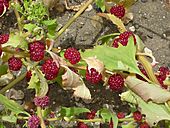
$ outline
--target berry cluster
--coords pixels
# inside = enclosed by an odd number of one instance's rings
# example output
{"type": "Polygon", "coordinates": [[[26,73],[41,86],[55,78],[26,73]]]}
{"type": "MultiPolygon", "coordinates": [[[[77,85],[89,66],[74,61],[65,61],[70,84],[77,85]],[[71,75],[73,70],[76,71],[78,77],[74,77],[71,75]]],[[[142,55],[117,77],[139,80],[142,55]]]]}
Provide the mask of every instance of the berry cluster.
{"type": "Polygon", "coordinates": [[[110,89],[114,91],[118,91],[122,90],[122,89],[124,86],[124,78],[119,74],[113,74],[113,75],[109,77],[108,82],[110,89]]]}
{"type": "Polygon", "coordinates": [[[133,117],[135,121],[140,122],[142,121],[142,115],[140,111],[137,111],[133,112],[133,117]]]}
{"type": "Polygon", "coordinates": [[[39,61],[43,59],[44,57],[45,51],[45,47],[44,43],[39,41],[35,41],[35,42],[29,44],[29,47],[28,47],[30,55],[30,59],[33,61],[39,61]]]}
{"type": "Polygon", "coordinates": [[[66,50],[64,54],[64,57],[69,60],[69,61],[71,64],[75,64],[79,62],[81,58],[80,54],[78,50],[72,47],[71,47],[67,49],[66,50]]]}
{"type": "Polygon", "coordinates": [[[17,71],[21,69],[22,65],[22,63],[21,59],[13,56],[14,57],[12,57],[8,59],[8,63],[9,69],[13,71],[17,71]]]}
{"type": "Polygon", "coordinates": [[[99,73],[96,69],[92,68],[89,70],[87,67],[86,74],[86,80],[93,84],[97,84],[102,80],[102,76],[101,73],[99,73]]]}
{"type": "Polygon", "coordinates": [[[89,128],[85,123],[81,122],[80,121],[77,125],[77,128],[89,128]]]}
{"type": "Polygon", "coordinates": [[[144,122],[140,124],[139,128],[150,128],[150,127],[147,122],[144,122]]]}
{"type": "Polygon", "coordinates": [[[94,119],[96,114],[96,111],[94,110],[90,111],[92,112],[87,112],[86,114],[86,118],[89,119],[94,119]]]}
{"type": "Polygon", "coordinates": [[[31,128],[38,128],[40,124],[40,121],[39,117],[35,116],[37,115],[32,115],[28,120],[28,127],[31,128]]]}
{"type": "Polygon", "coordinates": [[[125,113],[123,112],[118,112],[117,115],[118,119],[126,118],[125,117],[125,113]]]}
{"type": "Polygon", "coordinates": [[[125,13],[125,9],[123,5],[117,5],[113,6],[110,10],[110,13],[121,19],[123,16],[124,18],[125,13]]]}
{"type": "Polygon", "coordinates": [[[9,6],[9,0],[0,0],[0,17],[4,12],[6,7],[7,10],[9,6]]]}
{"type": "Polygon", "coordinates": [[[43,96],[45,97],[35,97],[34,100],[35,105],[40,107],[43,108],[47,107],[49,104],[49,97],[47,96],[43,96]]]}
{"type": "Polygon", "coordinates": [[[163,83],[163,82],[166,78],[168,74],[169,76],[170,72],[170,71],[168,67],[160,67],[159,70],[159,74],[157,75],[156,76],[158,80],[161,85],[162,88],[167,89],[168,86],[163,83]]]}
{"type": "Polygon", "coordinates": [[[2,53],[2,48],[1,44],[3,44],[7,42],[9,38],[9,34],[1,34],[0,37],[0,57],[2,53]]]}
{"type": "Polygon", "coordinates": [[[44,73],[47,80],[51,80],[55,78],[57,77],[55,76],[57,76],[59,71],[59,67],[57,67],[56,63],[51,59],[49,59],[45,61],[41,68],[42,72],[44,73]]]}
{"type": "Polygon", "coordinates": [[[114,39],[112,46],[113,47],[118,48],[120,42],[123,46],[126,46],[128,44],[128,40],[130,36],[133,36],[134,40],[134,44],[136,44],[136,39],[132,32],[128,31],[124,32],[119,35],[119,38],[114,39]]]}

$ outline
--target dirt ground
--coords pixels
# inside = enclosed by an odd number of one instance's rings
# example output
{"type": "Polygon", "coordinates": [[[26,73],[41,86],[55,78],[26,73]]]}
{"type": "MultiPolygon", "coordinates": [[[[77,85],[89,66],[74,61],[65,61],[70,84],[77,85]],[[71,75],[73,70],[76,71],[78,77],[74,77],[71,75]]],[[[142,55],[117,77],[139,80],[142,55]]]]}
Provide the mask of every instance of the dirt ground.
{"type": "MultiPolygon", "coordinates": [[[[140,35],[140,36],[148,48],[149,48],[153,51],[153,55],[155,56],[157,61],[162,65],[170,67],[170,11],[163,0],[140,0],[135,3],[131,9],[131,12],[133,12],[134,18],[127,26],[127,30],[133,26],[135,29],[135,33],[140,35]]],[[[93,9],[89,11],[85,11],[66,31],[59,39],[59,46],[65,48],[70,46],[74,46],[82,49],[92,47],[96,41],[98,37],[102,35],[109,34],[109,33],[117,31],[114,25],[107,21],[97,16],[96,15],[96,7],[93,5],[93,9]]],[[[69,91],[65,91],[60,87],[55,84],[50,85],[51,91],[50,89],[49,95],[52,99],[51,100],[52,106],[51,106],[54,111],[58,111],[59,106],[64,106],[68,107],[73,106],[86,107],[90,109],[99,109],[102,107],[108,107],[112,110],[117,112],[120,111],[127,112],[129,111],[127,103],[122,103],[119,98],[118,93],[114,93],[109,90],[105,89],[106,88],[101,86],[95,87],[97,86],[92,86],[87,82],[88,89],[89,87],[92,94],[92,100],[88,101],[77,98],[72,97],[72,93],[69,91]]],[[[8,32],[12,28],[17,28],[15,16],[12,11],[9,11],[5,17],[0,18],[0,33],[8,32]]],[[[75,12],[66,11],[66,12],[60,14],[56,12],[51,13],[52,17],[56,17],[58,21],[60,28],[67,22],[69,18],[73,16],[75,12]]],[[[27,101],[33,100],[29,98],[34,94],[25,88],[27,87],[25,80],[19,83],[15,88],[20,89],[25,93],[24,99],[27,101]]],[[[61,126],[65,128],[68,127],[72,127],[74,123],[67,124],[60,122],[61,126]]],[[[97,128],[97,125],[93,124],[92,126],[97,128]]]]}

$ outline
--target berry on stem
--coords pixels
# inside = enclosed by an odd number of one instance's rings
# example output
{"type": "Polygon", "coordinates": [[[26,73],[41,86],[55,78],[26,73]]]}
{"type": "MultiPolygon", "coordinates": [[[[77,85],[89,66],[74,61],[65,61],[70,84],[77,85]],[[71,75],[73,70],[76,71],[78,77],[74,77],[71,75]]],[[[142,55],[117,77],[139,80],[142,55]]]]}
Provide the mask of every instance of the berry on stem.
{"type": "Polygon", "coordinates": [[[142,122],[144,123],[140,124],[139,128],[150,128],[150,127],[147,122],[142,122]]]}
{"type": "Polygon", "coordinates": [[[119,91],[122,90],[123,86],[124,88],[124,78],[119,74],[113,74],[113,75],[109,77],[108,83],[111,90],[115,91],[119,91]]]}
{"type": "Polygon", "coordinates": [[[113,6],[110,10],[110,13],[121,19],[123,16],[124,18],[125,13],[125,9],[123,5],[117,5],[113,6]]]}
{"type": "Polygon", "coordinates": [[[93,84],[98,84],[102,79],[102,74],[97,71],[96,69],[92,68],[89,70],[87,67],[86,74],[86,80],[93,84]]]}
{"type": "Polygon", "coordinates": [[[81,58],[80,54],[78,50],[72,47],[71,47],[67,49],[66,50],[64,54],[64,57],[69,60],[69,61],[71,64],[75,64],[79,62],[81,58]]]}
{"type": "Polygon", "coordinates": [[[22,63],[21,59],[13,56],[14,57],[9,58],[8,63],[9,69],[13,71],[17,71],[21,69],[22,65],[22,63]]]}
{"type": "Polygon", "coordinates": [[[43,108],[47,107],[49,104],[49,97],[47,96],[43,96],[45,97],[35,97],[34,100],[35,105],[40,107],[43,108]]]}
{"type": "Polygon", "coordinates": [[[92,112],[87,112],[86,114],[86,118],[89,119],[94,119],[95,115],[96,115],[96,111],[94,110],[90,111],[92,112]]]}
{"type": "Polygon", "coordinates": [[[29,44],[29,47],[28,47],[30,55],[30,59],[33,61],[39,61],[43,59],[44,57],[45,51],[45,47],[44,43],[43,43],[39,41],[35,41],[35,42],[29,44]]]}
{"type": "Polygon", "coordinates": [[[51,59],[49,59],[45,61],[41,68],[42,72],[44,73],[47,80],[51,80],[57,77],[59,71],[59,67],[57,67],[56,63],[51,59]]]}
{"type": "Polygon", "coordinates": [[[34,115],[33,114],[30,118],[29,116],[28,123],[28,127],[31,128],[38,128],[40,124],[40,120],[38,116],[34,115]]]}
{"type": "Polygon", "coordinates": [[[135,111],[134,113],[133,111],[133,116],[134,120],[136,120],[138,122],[142,121],[142,115],[140,111],[135,111]]]}
{"type": "Polygon", "coordinates": [[[32,72],[31,71],[27,71],[26,76],[26,80],[29,81],[30,81],[32,74],[32,72]]]}
{"type": "Polygon", "coordinates": [[[85,123],[81,122],[79,122],[77,126],[77,128],[88,128],[88,127],[85,123]]]}
{"type": "Polygon", "coordinates": [[[118,112],[117,115],[118,119],[126,118],[125,117],[125,113],[123,112],[118,112]]]}
{"type": "Polygon", "coordinates": [[[2,44],[6,43],[9,39],[9,34],[1,34],[0,37],[0,44],[2,44]]]}

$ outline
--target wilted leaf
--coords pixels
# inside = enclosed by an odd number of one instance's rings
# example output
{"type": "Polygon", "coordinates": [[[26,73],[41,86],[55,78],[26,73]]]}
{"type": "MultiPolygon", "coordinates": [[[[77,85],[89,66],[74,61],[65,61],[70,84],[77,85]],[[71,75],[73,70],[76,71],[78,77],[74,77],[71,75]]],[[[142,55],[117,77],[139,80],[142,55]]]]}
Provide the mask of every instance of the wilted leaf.
{"type": "Polygon", "coordinates": [[[81,77],[68,68],[69,67],[63,66],[66,70],[65,74],[63,75],[62,76],[62,84],[64,89],[71,89],[75,90],[73,95],[77,97],[80,97],[84,99],[91,99],[91,95],[89,90],[85,85],[81,77]]]}
{"type": "Polygon", "coordinates": [[[0,79],[0,86],[3,86],[9,84],[14,78],[14,77],[11,73],[7,73],[7,74],[1,76],[0,79]]]}
{"type": "Polygon", "coordinates": [[[78,115],[82,113],[89,112],[90,112],[90,110],[86,108],[75,107],[71,107],[67,108],[68,107],[62,107],[60,111],[58,112],[62,115],[59,116],[64,117],[69,117],[78,115]]]}
{"type": "Polygon", "coordinates": [[[164,85],[166,85],[170,86],[170,76],[169,76],[163,81],[164,85]]]}
{"type": "Polygon", "coordinates": [[[6,107],[5,108],[10,110],[17,115],[21,113],[28,115],[30,114],[28,113],[25,111],[24,111],[23,107],[16,103],[15,101],[11,100],[10,100],[6,97],[1,94],[0,95],[0,100],[1,98],[0,103],[2,104],[6,107]]]}
{"type": "MultiPolygon", "coordinates": [[[[141,98],[131,91],[128,92],[129,97],[134,97],[134,99],[135,99],[137,103],[139,108],[140,108],[142,115],[143,113],[146,117],[145,118],[147,123],[151,126],[156,126],[159,121],[164,120],[170,120],[170,114],[168,110],[167,109],[164,104],[158,104],[151,102],[153,101],[147,102],[146,102],[143,100],[141,98]]],[[[124,97],[124,101],[128,101],[128,97],[124,97]]]]}
{"type": "Polygon", "coordinates": [[[84,58],[91,57],[95,57],[104,63],[104,64],[106,68],[107,69],[111,71],[116,70],[127,71],[133,73],[141,74],[140,70],[138,68],[135,57],[136,51],[136,46],[134,45],[134,41],[132,37],[131,37],[128,42],[128,45],[126,47],[121,45],[119,45],[119,48],[115,48],[104,45],[101,45],[97,46],[93,49],[89,49],[84,52],[81,52],[81,56],[84,58]]]}
{"type": "MultiPolygon", "coordinates": [[[[17,117],[13,115],[9,115],[11,116],[2,116],[2,120],[5,121],[12,123],[16,123],[17,119],[17,117]]],[[[0,128],[1,128],[1,127],[0,126],[0,128]]]]}
{"type": "Polygon", "coordinates": [[[123,16],[122,20],[124,24],[128,24],[129,22],[133,20],[133,13],[126,13],[124,17],[123,16]]]}
{"type": "Polygon", "coordinates": [[[88,66],[88,69],[94,68],[95,69],[100,73],[103,73],[104,69],[104,65],[102,61],[99,60],[95,57],[89,57],[83,60],[87,61],[86,62],[88,66]]]}
{"type": "Polygon", "coordinates": [[[133,96],[131,91],[130,90],[125,92],[124,92],[120,94],[121,99],[122,101],[126,101],[133,104],[137,104],[137,102],[134,96],[133,96]]]}
{"type": "Polygon", "coordinates": [[[98,15],[110,20],[116,25],[117,25],[118,28],[121,33],[122,31],[122,33],[126,31],[126,29],[122,21],[122,20],[111,14],[107,13],[98,13],[98,15]]]}
{"type": "Polygon", "coordinates": [[[116,114],[112,113],[112,112],[105,108],[102,109],[97,112],[102,118],[104,122],[110,122],[111,118],[113,120],[114,128],[117,128],[118,123],[118,119],[116,114]]]}
{"type": "Polygon", "coordinates": [[[131,90],[136,94],[141,97],[144,101],[147,101],[151,100],[156,103],[163,103],[169,100],[170,100],[170,92],[166,90],[159,87],[159,85],[155,86],[154,84],[150,84],[147,82],[145,82],[134,77],[130,77],[130,76],[126,78],[125,82],[130,90],[131,90]]]}

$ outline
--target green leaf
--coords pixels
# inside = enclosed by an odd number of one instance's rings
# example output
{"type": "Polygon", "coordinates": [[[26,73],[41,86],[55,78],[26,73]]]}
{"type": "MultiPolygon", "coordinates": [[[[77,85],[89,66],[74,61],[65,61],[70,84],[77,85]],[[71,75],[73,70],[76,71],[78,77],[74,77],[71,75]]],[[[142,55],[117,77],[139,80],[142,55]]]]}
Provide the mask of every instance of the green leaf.
{"type": "Polygon", "coordinates": [[[141,74],[140,70],[138,68],[135,57],[136,51],[136,46],[134,45],[134,41],[132,37],[131,37],[128,42],[128,45],[126,46],[119,45],[119,48],[115,48],[104,45],[97,46],[93,49],[86,50],[86,51],[81,53],[81,54],[83,58],[92,57],[98,57],[96,58],[103,62],[106,68],[107,69],[111,71],[116,70],[127,71],[131,73],[134,73],[141,74]]]}
{"type": "Polygon", "coordinates": [[[28,32],[32,32],[34,29],[35,28],[37,27],[36,24],[28,23],[30,24],[25,24],[24,26],[24,30],[25,28],[28,32]]]}
{"type": "Polygon", "coordinates": [[[114,128],[117,128],[118,123],[118,119],[116,114],[112,113],[112,112],[105,108],[102,109],[97,112],[102,118],[104,122],[110,122],[111,118],[113,120],[114,128]]]}
{"type": "Polygon", "coordinates": [[[6,97],[1,94],[0,95],[0,100],[1,98],[0,103],[2,104],[6,107],[5,108],[10,110],[15,114],[17,115],[21,113],[28,115],[30,114],[28,113],[25,111],[24,111],[23,107],[16,103],[15,101],[11,100],[10,100],[6,97]]]}
{"type": "Polygon", "coordinates": [[[8,67],[7,65],[0,65],[0,76],[1,76],[7,73],[8,67]]]}
{"type": "Polygon", "coordinates": [[[28,89],[35,89],[36,88],[38,83],[39,83],[39,79],[38,75],[34,72],[32,72],[32,75],[30,81],[27,83],[29,84],[28,89]]]}
{"type": "MultiPolygon", "coordinates": [[[[143,100],[141,98],[131,91],[129,91],[129,95],[131,94],[132,97],[134,97],[134,100],[135,98],[138,105],[139,109],[140,108],[142,115],[143,113],[146,117],[145,118],[147,123],[151,126],[156,126],[159,121],[164,120],[170,120],[170,112],[169,112],[164,104],[158,104],[151,102],[153,101],[147,102],[146,102],[143,100]]],[[[126,97],[124,97],[125,102],[126,101],[126,97]]]]}
{"type": "Polygon", "coordinates": [[[97,7],[101,9],[102,11],[103,12],[104,12],[106,8],[105,7],[105,0],[95,0],[97,7]]]}
{"type": "Polygon", "coordinates": [[[136,128],[135,123],[134,125],[134,121],[132,121],[130,122],[128,124],[122,125],[121,124],[122,128],[136,128]]]}
{"type": "Polygon", "coordinates": [[[85,112],[90,112],[90,110],[86,108],[75,107],[71,107],[67,108],[68,107],[62,107],[59,113],[61,114],[61,117],[70,117],[78,115],[85,112]]]}
{"type": "Polygon", "coordinates": [[[51,20],[45,20],[41,22],[46,26],[57,25],[57,20],[55,19],[51,20]]]}
{"type": "Polygon", "coordinates": [[[0,128],[6,128],[3,124],[2,125],[0,121],[0,128]]]}
{"type": "Polygon", "coordinates": [[[17,117],[13,115],[9,115],[11,116],[2,116],[2,120],[5,121],[12,123],[16,123],[17,119],[17,117]]]}
{"type": "Polygon", "coordinates": [[[4,47],[11,46],[15,48],[27,49],[28,47],[28,45],[24,37],[20,36],[20,34],[18,33],[14,34],[10,34],[10,36],[8,42],[2,45],[4,47]]]}

